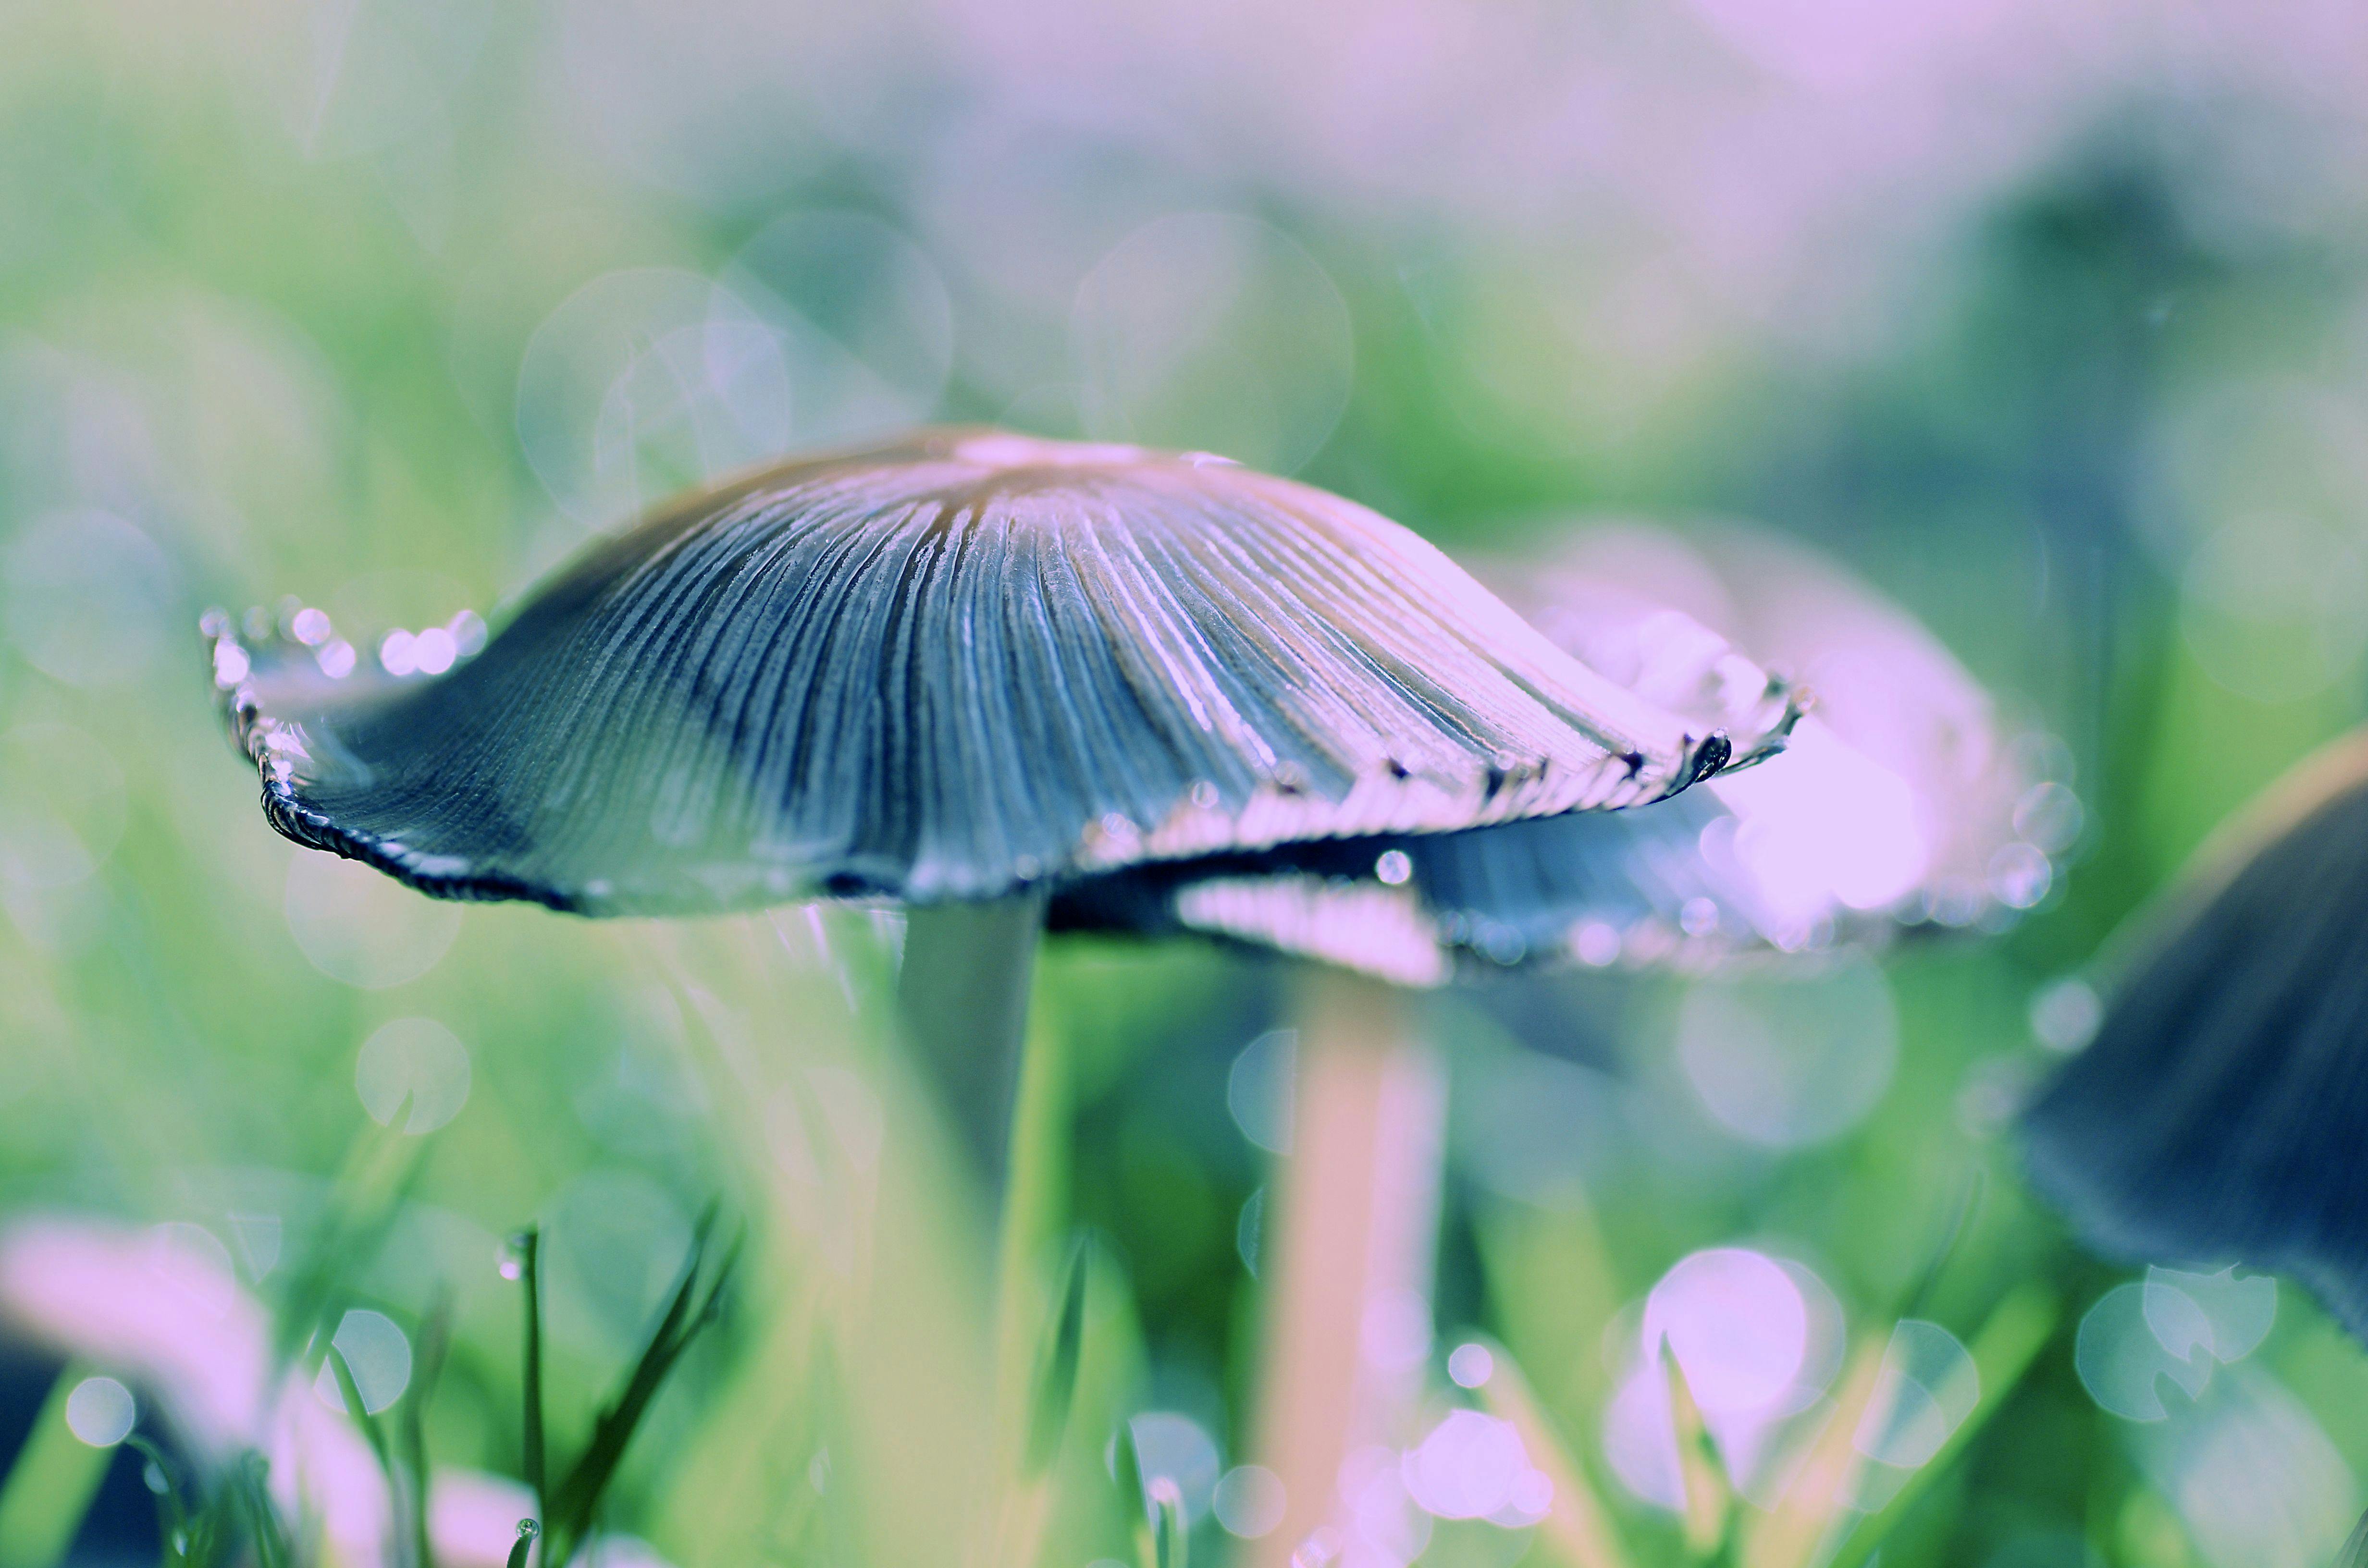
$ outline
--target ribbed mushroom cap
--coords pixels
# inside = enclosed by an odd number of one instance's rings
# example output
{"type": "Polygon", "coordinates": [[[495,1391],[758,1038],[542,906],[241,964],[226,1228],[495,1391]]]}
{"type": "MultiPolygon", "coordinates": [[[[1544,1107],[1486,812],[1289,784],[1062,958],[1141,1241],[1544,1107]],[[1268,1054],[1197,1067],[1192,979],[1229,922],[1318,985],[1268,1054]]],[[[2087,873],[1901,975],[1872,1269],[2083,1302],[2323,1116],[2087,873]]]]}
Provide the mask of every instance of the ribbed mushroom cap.
{"type": "Polygon", "coordinates": [[[873,449],[795,460],[680,501],[588,552],[533,596],[481,654],[437,679],[321,678],[300,648],[241,648],[225,617],[211,624],[239,741],[259,764],[269,821],[295,841],[358,858],[439,897],[521,899],[595,914],[699,913],[825,894],[928,902],[996,897],[1029,884],[1148,860],[1247,849],[1329,834],[1415,833],[1660,799],[1726,764],[1726,737],[1645,702],[1562,653],[1409,530],[1335,495],[1209,458],[948,429],[873,449]]]}
{"type": "Polygon", "coordinates": [[[1998,739],[1989,697],[1928,631],[1870,587],[1808,550],[1751,529],[1702,529],[1694,544],[1654,529],[1601,530],[1540,562],[1483,563],[1480,574],[1565,649],[1646,699],[1734,737],[1737,761],[1702,790],[1649,810],[1514,823],[1440,836],[1374,835],[1115,873],[1066,892],[1052,911],[1055,926],[1144,930],[1202,929],[1424,984],[1446,981],[1463,961],[1482,969],[1571,960],[1701,967],[1748,953],[1878,937],[1900,923],[1968,924],[2051,873],[2044,852],[2014,843],[2013,808],[2029,783],[1998,739]],[[1756,635],[1778,651],[1770,664],[1800,681],[1815,710],[1803,719],[1781,699],[1785,688],[1736,651],[1756,635]],[[2002,891],[1993,865],[2026,877],[2002,891]]]}
{"type": "MultiPolygon", "coordinates": [[[[1057,890],[1048,916],[1053,928],[1159,935],[1199,931],[1363,971],[1403,984],[1433,985],[1452,978],[1461,960],[1492,969],[1570,957],[1579,926],[1594,924],[1631,943],[1630,958],[1644,957],[1646,931],[1665,913],[1674,932],[1679,911],[1717,887],[1697,848],[1702,829],[1724,813],[1705,790],[1634,811],[1568,814],[1432,835],[1383,834],[1236,851],[1130,868],[1076,881],[1057,890]]],[[[1696,621],[1656,607],[1625,606],[1591,625],[1595,651],[1625,684],[1675,705],[1698,727],[1727,734],[1736,749],[1730,769],[1759,762],[1780,749],[1800,715],[1786,687],[1696,621]]]]}
{"type": "Polygon", "coordinates": [[[2139,928],[2095,1038],[2043,1091],[2022,1123],[2032,1179],[2103,1251],[2142,1261],[2249,1266],[2290,1274],[2313,1290],[2357,1337],[2368,1335],[2368,737],[2354,733],[2305,764],[2199,856],[2199,869],[2139,928]]]}

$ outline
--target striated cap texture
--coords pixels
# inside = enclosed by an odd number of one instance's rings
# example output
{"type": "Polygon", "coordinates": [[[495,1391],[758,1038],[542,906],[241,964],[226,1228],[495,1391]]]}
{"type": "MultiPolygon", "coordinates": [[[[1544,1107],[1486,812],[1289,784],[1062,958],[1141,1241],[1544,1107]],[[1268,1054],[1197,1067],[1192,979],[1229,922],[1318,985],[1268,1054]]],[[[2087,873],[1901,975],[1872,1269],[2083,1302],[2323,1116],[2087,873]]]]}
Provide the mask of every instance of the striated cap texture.
{"type": "MultiPolygon", "coordinates": [[[[1383,834],[1279,845],[1130,868],[1078,881],[1058,891],[1049,915],[1054,928],[1164,934],[1195,930],[1357,969],[1409,986],[1444,983],[1468,964],[1489,970],[1580,958],[1595,963],[1659,961],[1708,950],[1715,933],[1680,923],[1731,889],[1733,881],[1702,856],[1702,835],[1726,814],[1706,788],[1644,810],[1519,820],[1443,834],[1383,834]]],[[[1587,619],[1591,653],[1632,689],[1672,705],[1695,726],[1730,736],[1732,770],[1775,756],[1801,717],[1785,687],[1702,624],[1679,613],[1623,599],[1587,619]]]]}
{"type": "Polygon", "coordinates": [[[1727,736],[1641,699],[1557,649],[1431,546],[1375,513],[1318,490],[1209,458],[947,429],[879,448],[792,461],[680,501],[590,551],[530,597],[479,655],[436,677],[324,676],[306,649],[286,639],[247,648],[225,616],[208,623],[237,740],[259,766],[271,824],[296,841],[361,859],[438,897],[524,899],[586,914],[699,913],[817,895],[964,901],[1127,865],[1345,835],[1412,834],[1657,800],[1719,770],[1731,757],[1727,736]]]}
{"type": "Polygon", "coordinates": [[[1052,911],[1056,926],[1137,931],[1199,929],[1366,970],[1406,983],[1440,984],[1462,971],[1565,962],[1698,968],[1755,955],[1881,940],[1901,926],[1997,926],[2044,894],[2078,810],[2067,789],[2041,779],[2003,735],[1991,698],[1926,628],[1841,567],[1775,535],[1732,525],[1678,533],[1630,526],[1587,529],[1543,558],[1482,563],[1480,574],[1565,650],[1645,699],[1730,736],[1736,755],[1726,772],[1681,800],[1641,811],[1515,822],[1437,836],[1395,835],[1300,844],[1113,873],[1066,891],[1052,911]],[[1788,699],[1796,690],[1813,710],[1804,719],[1788,699]]]}

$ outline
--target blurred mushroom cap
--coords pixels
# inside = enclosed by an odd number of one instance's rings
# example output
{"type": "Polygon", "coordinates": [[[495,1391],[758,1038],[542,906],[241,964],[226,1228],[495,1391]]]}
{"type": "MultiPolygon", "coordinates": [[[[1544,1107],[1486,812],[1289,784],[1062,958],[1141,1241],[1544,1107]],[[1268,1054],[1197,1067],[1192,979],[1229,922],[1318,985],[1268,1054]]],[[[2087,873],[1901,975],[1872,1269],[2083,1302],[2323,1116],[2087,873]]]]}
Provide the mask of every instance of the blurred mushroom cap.
{"type": "Polygon", "coordinates": [[[2368,1118],[2368,737],[2354,733],[2299,767],[2199,853],[2195,870],[2120,943],[2110,1000],[2093,1039],[2041,1091],[2021,1124],[2032,1180],[2102,1251],[2147,1262],[2248,1266],[2286,1273],[2311,1288],[2356,1336],[2368,1338],[2368,1161],[2361,1155],[2368,1118]]]}
{"type": "Polygon", "coordinates": [[[1928,630],[1848,572],[1804,546],[1734,524],[1685,533],[1623,525],[1587,530],[1543,560],[1480,562],[1476,571],[1564,649],[1645,699],[1733,735],[1738,761],[1698,791],[1637,811],[1507,823],[1440,836],[1390,835],[1297,845],[1111,874],[1066,892],[1052,911],[1055,925],[1110,929],[1199,929],[1369,971],[1406,983],[1439,984],[1458,972],[1561,962],[1702,968],[1750,956],[1880,939],[1900,925],[1974,925],[2034,902],[2054,874],[2049,850],[2018,838],[2017,808],[2038,782],[2000,736],[1992,699],[1928,630]],[[1791,687],[1810,706],[1807,717],[1765,710],[1754,699],[1791,687]]]}
{"type": "Polygon", "coordinates": [[[439,897],[525,899],[587,914],[701,913],[813,896],[967,901],[1110,868],[1341,835],[1412,834],[1659,799],[1718,770],[1731,756],[1727,736],[1649,703],[1558,650],[1438,551],[1395,523],[1329,494],[1201,455],[1043,441],[986,430],[940,430],[874,449],[796,460],[680,500],[588,551],[532,596],[483,653],[436,676],[323,673],[316,625],[248,648],[226,616],[210,618],[215,667],[240,743],[259,765],[269,821],[295,841],[359,858],[439,897]]]}

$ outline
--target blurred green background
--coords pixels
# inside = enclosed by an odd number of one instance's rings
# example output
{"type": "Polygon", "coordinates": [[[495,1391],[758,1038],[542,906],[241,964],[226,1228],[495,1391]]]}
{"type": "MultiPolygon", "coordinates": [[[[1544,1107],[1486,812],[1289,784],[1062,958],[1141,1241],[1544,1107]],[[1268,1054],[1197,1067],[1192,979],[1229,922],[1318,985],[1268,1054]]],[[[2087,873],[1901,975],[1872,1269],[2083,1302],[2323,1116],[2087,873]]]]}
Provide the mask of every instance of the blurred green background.
{"type": "MultiPolygon", "coordinates": [[[[710,1197],[749,1219],[756,1259],[723,1332],[701,1343],[632,1451],[609,1521],[677,1563],[926,1562],[985,1429],[987,1221],[871,1021],[894,933],[860,910],[659,926],[430,903],[275,839],[215,712],[195,630],[200,608],[304,599],[363,633],[501,609],[590,533],[679,486],[777,451],[938,417],[1218,449],[1345,493],[1456,549],[1539,545],[1591,520],[1748,517],[1827,548],[1925,619],[2019,721],[2060,735],[2088,824],[2050,898],[2003,936],[1899,947],[1837,1001],[1896,1055],[1872,1110],[1827,1137],[1754,1141],[1717,1119],[1677,1059],[1687,983],[1597,977],[1432,998],[1424,1016],[1454,1079],[1438,1320],[1509,1346],[1647,1562],[1681,1561],[1677,1526],[1606,1457],[1620,1315],[1697,1248],[1753,1245],[1813,1268],[1855,1332],[1895,1316],[1976,1171],[1985,1199],[1919,1313],[1969,1340],[2010,1286],[2041,1281],[2062,1307],[2055,1337],[1885,1539],[1882,1562],[1992,1568],[2320,1562],[2351,1524],[2368,1453],[2368,1360],[2290,1286],[2229,1414],[2169,1430],[2102,1410],[2075,1373],[2074,1324],[2132,1270],[2086,1256],[2021,1193],[2008,1122],[2099,947],[2255,789],[2359,715],[2368,624],[2368,17],[2314,0],[2055,7],[2036,1],[1293,5],[884,0],[869,6],[428,0],[53,5],[0,8],[0,1211],[204,1226],[250,1281],[269,1275],[253,1237],[300,1234],[367,1121],[356,1065],[382,1028],[425,1018],[465,1050],[466,1102],[434,1136],[416,1193],[359,1289],[402,1322],[450,1289],[460,1338],[429,1426],[443,1461],[517,1474],[517,1305],[498,1239],[534,1218],[550,1229],[554,1425],[573,1433],[637,1343],[710,1197]]],[[[1287,1014],[1282,969],[1209,948],[1064,944],[1043,960],[1044,1011],[1076,1054],[1074,1209],[1099,1243],[1085,1410],[1100,1434],[1137,1410],[1189,1415],[1228,1465],[1243,1455],[1255,1350],[1254,1203],[1269,1165],[1228,1106],[1236,1060],[1287,1014]]],[[[154,1558],[129,1458],[84,1537],[90,1562],[154,1558]]],[[[1529,1531],[1440,1528],[1423,1562],[1550,1561],[1529,1531]]],[[[1107,1505],[1076,1503],[1055,1532],[1062,1562],[1125,1554],[1107,1505]]],[[[22,1346],[11,1365],[16,1442],[49,1375],[22,1346]]],[[[1102,1438],[1079,1437],[1067,1466],[1090,1493],[1102,1438]]]]}

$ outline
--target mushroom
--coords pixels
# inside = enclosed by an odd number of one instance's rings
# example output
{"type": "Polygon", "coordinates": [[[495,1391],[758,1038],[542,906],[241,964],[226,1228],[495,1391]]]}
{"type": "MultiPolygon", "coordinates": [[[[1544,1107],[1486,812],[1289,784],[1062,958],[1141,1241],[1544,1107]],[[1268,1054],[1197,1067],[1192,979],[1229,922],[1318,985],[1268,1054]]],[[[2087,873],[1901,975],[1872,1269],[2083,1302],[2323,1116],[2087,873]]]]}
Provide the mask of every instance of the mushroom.
{"type": "Polygon", "coordinates": [[[1497,566],[1510,600],[1568,651],[1642,696],[1730,735],[1736,754],[1727,771],[1684,797],[1639,810],[1526,820],[1449,834],[1361,835],[1128,868],[1061,889],[1050,913],[1054,927],[1157,934],[1193,930],[1319,960],[1347,973],[1312,971],[1298,1007],[1301,1024],[1292,1157],[1274,1203],[1260,1455],[1284,1481],[1285,1522],[1260,1550],[1280,1565],[1321,1530],[1343,1528],[1332,1482],[1353,1451],[1396,1437],[1390,1426],[1417,1395],[1415,1366],[1392,1359],[1393,1320],[1426,1306],[1440,1174],[1441,1073],[1412,1028],[1402,991],[1558,962],[1692,968],[1882,940],[1901,925],[1967,924],[2030,899],[2028,877],[2000,891],[1990,868],[2045,855],[2015,838],[2016,805],[2030,794],[2021,766],[1999,741],[1990,699],[1929,631],[1860,580],[1800,545],[1730,526],[1702,532],[1698,549],[1668,534],[1595,530],[1544,561],[1497,566]],[[1757,634],[1787,668],[1834,678],[1834,699],[1805,715],[1737,643],[1757,634]],[[1665,602],[1681,597],[1721,631],[1665,602]]]}
{"type": "Polygon", "coordinates": [[[2022,1121],[2030,1176],[2088,1239],[2109,1254],[2148,1261],[2244,1265],[2290,1275],[2314,1292],[2355,1336],[2368,1341],[2368,1165],[2360,1154],[2368,1119],[2368,1060],[2362,1052],[2368,936],[2355,915],[2368,889],[2368,733],[2353,731],[2297,767],[2203,847],[2183,883],[2121,938],[2108,967],[2120,971],[2093,1039],[2038,1095],[2022,1121]]]}
{"type": "Polygon", "coordinates": [[[941,1072],[984,1169],[999,1176],[1030,960],[1048,890],[1080,874],[1342,834],[1417,833],[1660,799],[1728,762],[1728,738],[1645,702],[1564,653],[1411,531],[1337,496],[1212,458],[955,428],[785,463],[683,498],[586,551],[530,597],[481,653],[436,676],[355,673],[319,611],[290,613],[283,637],[209,616],[214,667],[238,743],[258,766],[269,823],[297,843],[359,859],[438,898],[527,900],[581,915],[695,915],[815,897],[890,902],[910,910],[900,990],[914,1046],[941,1072]]]}
{"type": "Polygon", "coordinates": [[[1715,779],[1651,810],[1523,820],[1456,834],[1355,835],[1133,868],[1063,887],[1050,911],[1054,928],[1204,932],[1301,954],[1419,987],[1470,973],[1572,963],[1704,969],[1752,955],[1883,942],[1896,931],[1998,925],[2044,894],[2080,821],[2078,801],[2065,784],[2037,777],[2023,747],[2006,744],[1990,696],[1926,628],[1861,580],[1804,546],[1738,524],[1696,530],[1697,543],[1634,528],[1588,530],[1542,562],[1477,563],[1520,611],[1575,656],[1647,699],[1736,737],[1740,751],[1715,779]],[[1808,712],[1775,714],[1778,694],[1753,658],[1798,679],[1808,712]]]}
{"type": "MultiPolygon", "coordinates": [[[[1569,818],[1432,836],[1377,835],[1140,866],[1087,879],[1056,892],[1051,911],[1054,926],[1155,935],[1196,929],[1319,960],[1301,977],[1291,1158],[1265,1213],[1272,1235],[1256,1452],[1282,1481],[1282,1519],[1255,1550],[1258,1562],[1328,1562],[1351,1547],[1344,1533],[1357,1527],[1337,1489],[1352,1454],[1402,1437],[1395,1428],[1416,1402],[1428,1343],[1430,1272],[1443,1159],[1444,1074],[1412,1020],[1406,993],[1452,978],[1454,941],[1427,912],[1410,846],[1456,855],[1459,845],[1497,838],[1513,826],[1565,827],[1569,818]]],[[[1633,646],[1630,675],[1706,729],[1726,733],[1745,762],[1772,755],[1798,715],[1783,686],[1698,624],[1685,621],[1685,634],[1633,646]]],[[[1593,826],[1678,810],[1672,802],[1588,819],[1593,826]]],[[[1512,850],[1526,854],[1540,841],[1525,837],[1512,850]]]]}

